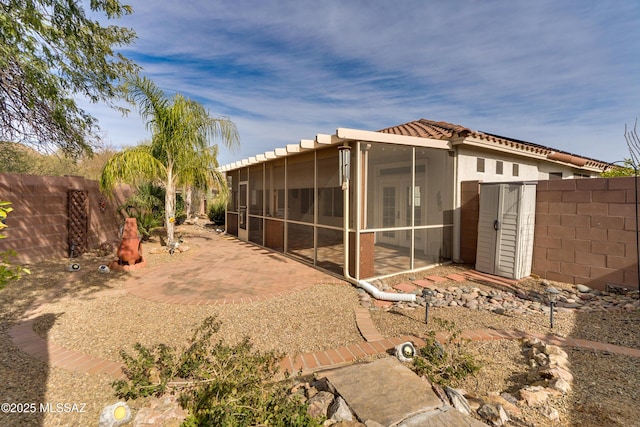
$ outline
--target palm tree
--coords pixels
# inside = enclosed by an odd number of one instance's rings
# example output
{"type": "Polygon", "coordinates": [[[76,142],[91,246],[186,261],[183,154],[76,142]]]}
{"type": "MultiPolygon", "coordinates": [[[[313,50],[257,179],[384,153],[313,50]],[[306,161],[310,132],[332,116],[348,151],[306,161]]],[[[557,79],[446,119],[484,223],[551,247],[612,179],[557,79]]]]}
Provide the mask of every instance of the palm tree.
{"type": "Polygon", "coordinates": [[[152,135],[150,144],[144,144],[126,149],[116,154],[108,160],[102,171],[100,182],[101,189],[111,193],[118,182],[137,184],[142,180],[159,181],[165,188],[165,221],[168,243],[174,242],[174,230],[176,189],[178,185],[193,185],[203,189],[216,188],[223,193],[227,191],[223,177],[218,170],[217,156],[218,146],[210,141],[219,139],[228,149],[239,145],[239,137],[235,124],[227,118],[212,118],[201,104],[177,94],[170,99],[151,80],[134,76],[125,85],[131,101],[138,105],[140,113],[152,135]]]}

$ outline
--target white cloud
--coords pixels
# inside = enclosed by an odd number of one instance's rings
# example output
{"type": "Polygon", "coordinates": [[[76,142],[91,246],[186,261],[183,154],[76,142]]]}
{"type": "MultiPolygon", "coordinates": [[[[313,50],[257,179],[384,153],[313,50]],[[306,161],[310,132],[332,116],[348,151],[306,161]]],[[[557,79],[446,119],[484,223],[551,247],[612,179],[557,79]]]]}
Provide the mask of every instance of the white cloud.
{"type": "MultiPolygon", "coordinates": [[[[135,28],[140,39],[125,51],[145,68],[144,73],[169,93],[179,92],[203,102],[215,116],[230,116],[238,125],[242,140],[241,150],[234,154],[221,151],[220,162],[224,163],[263,152],[344,126],[374,130],[424,117],[456,123],[476,129],[530,141],[605,160],[617,160],[627,155],[622,131],[638,115],[637,100],[640,90],[638,53],[640,6],[634,1],[586,2],[578,0],[559,2],[553,0],[500,2],[464,0],[445,2],[401,1],[395,2],[348,1],[192,1],[188,2],[131,0],[135,13],[120,23],[135,28]]],[[[130,145],[146,137],[134,111],[126,121],[121,121],[118,114],[95,110],[109,136],[130,145]]]]}

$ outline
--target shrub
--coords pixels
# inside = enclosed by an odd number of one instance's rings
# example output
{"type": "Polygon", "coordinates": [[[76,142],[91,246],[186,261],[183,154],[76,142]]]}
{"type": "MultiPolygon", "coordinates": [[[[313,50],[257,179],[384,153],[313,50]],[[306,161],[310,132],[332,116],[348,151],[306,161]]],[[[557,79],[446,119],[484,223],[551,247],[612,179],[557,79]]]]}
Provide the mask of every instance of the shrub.
{"type": "Polygon", "coordinates": [[[210,221],[218,225],[221,225],[225,223],[225,203],[220,201],[221,200],[216,199],[211,204],[208,209],[208,217],[210,221]]]}
{"type": "Polygon", "coordinates": [[[149,240],[151,229],[162,226],[164,222],[164,207],[165,189],[150,182],[146,182],[138,185],[136,192],[127,199],[119,208],[126,212],[127,216],[136,218],[137,225],[139,233],[143,240],[149,240]]]}
{"type": "Polygon", "coordinates": [[[249,426],[258,425],[281,426],[320,426],[321,421],[307,415],[307,406],[288,393],[290,381],[273,382],[273,378],[278,374],[281,355],[274,352],[256,352],[247,338],[237,345],[229,346],[220,341],[214,342],[213,336],[221,326],[215,317],[208,317],[195,331],[187,347],[180,352],[163,344],[147,348],[138,343],[134,347],[139,356],[133,357],[121,352],[126,365],[125,372],[128,380],[120,380],[113,383],[118,398],[130,399],[154,395],[158,396],[168,391],[179,392],[179,403],[190,412],[183,426],[249,426]]]}
{"type": "Polygon", "coordinates": [[[436,383],[444,386],[452,384],[455,380],[459,380],[476,373],[481,369],[481,365],[474,359],[472,355],[465,353],[463,348],[464,340],[460,339],[460,331],[455,328],[454,322],[449,321],[437,318],[432,319],[440,328],[445,330],[447,334],[447,338],[443,346],[436,340],[434,331],[430,331],[426,340],[426,345],[418,349],[418,353],[413,360],[413,370],[419,375],[425,375],[432,383],[436,383]]]}
{"type": "MultiPolygon", "coordinates": [[[[30,274],[30,270],[18,265],[12,265],[9,263],[9,259],[18,254],[13,250],[7,250],[5,251],[0,251],[0,290],[4,288],[6,284],[13,280],[16,280],[22,276],[22,274],[30,274]]],[[[4,201],[0,201],[0,230],[1,230],[7,227],[5,221],[8,215],[13,209],[10,207],[11,203],[4,201]]],[[[0,233],[0,239],[7,237],[0,233]]]]}

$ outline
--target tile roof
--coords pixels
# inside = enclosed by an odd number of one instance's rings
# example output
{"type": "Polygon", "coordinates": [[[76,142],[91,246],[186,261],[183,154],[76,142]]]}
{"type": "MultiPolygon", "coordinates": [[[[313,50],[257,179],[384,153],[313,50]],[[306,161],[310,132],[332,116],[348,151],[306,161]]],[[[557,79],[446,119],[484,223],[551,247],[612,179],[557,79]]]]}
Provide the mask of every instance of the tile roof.
{"type": "Polygon", "coordinates": [[[599,160],[577,155],[541,145],[506,137],[484,132],[472,130],[463,126],[441,121],[435,121],[424,119],[414,121],[390,127],[377,131],[379,132],[400,135],[430,138],[444,140],[469,137],[486,141],[495,145],[514,149],[528,153],[544,156],[550,160],[558,161],[580,167],[586,166],[593,168],[603,169],[609,163],[599,160]]]}

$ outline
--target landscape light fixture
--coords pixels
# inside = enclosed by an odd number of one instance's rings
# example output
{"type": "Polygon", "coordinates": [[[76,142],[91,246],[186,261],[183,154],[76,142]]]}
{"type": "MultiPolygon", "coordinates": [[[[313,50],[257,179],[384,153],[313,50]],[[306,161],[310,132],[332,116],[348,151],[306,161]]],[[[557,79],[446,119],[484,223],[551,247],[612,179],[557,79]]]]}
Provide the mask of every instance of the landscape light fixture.
{"type": "Polygon", "coordinates": [[[432,298],[434,294],[432,290],[428,289],[423,289],[422,292],[422,297],[424,298],[425,302],[425,324],[428,324],[429,310],[429,306],[432,298]]]}
{"type": "Polygon", "coordinates": [[[553,329],[554,325],[554,306],[557,300],[558,296],[560,292],[559,290],[551,286],[545,289],[545,290],[548,295],[549,302],[550,308],[550,328],[553,329]]]}

